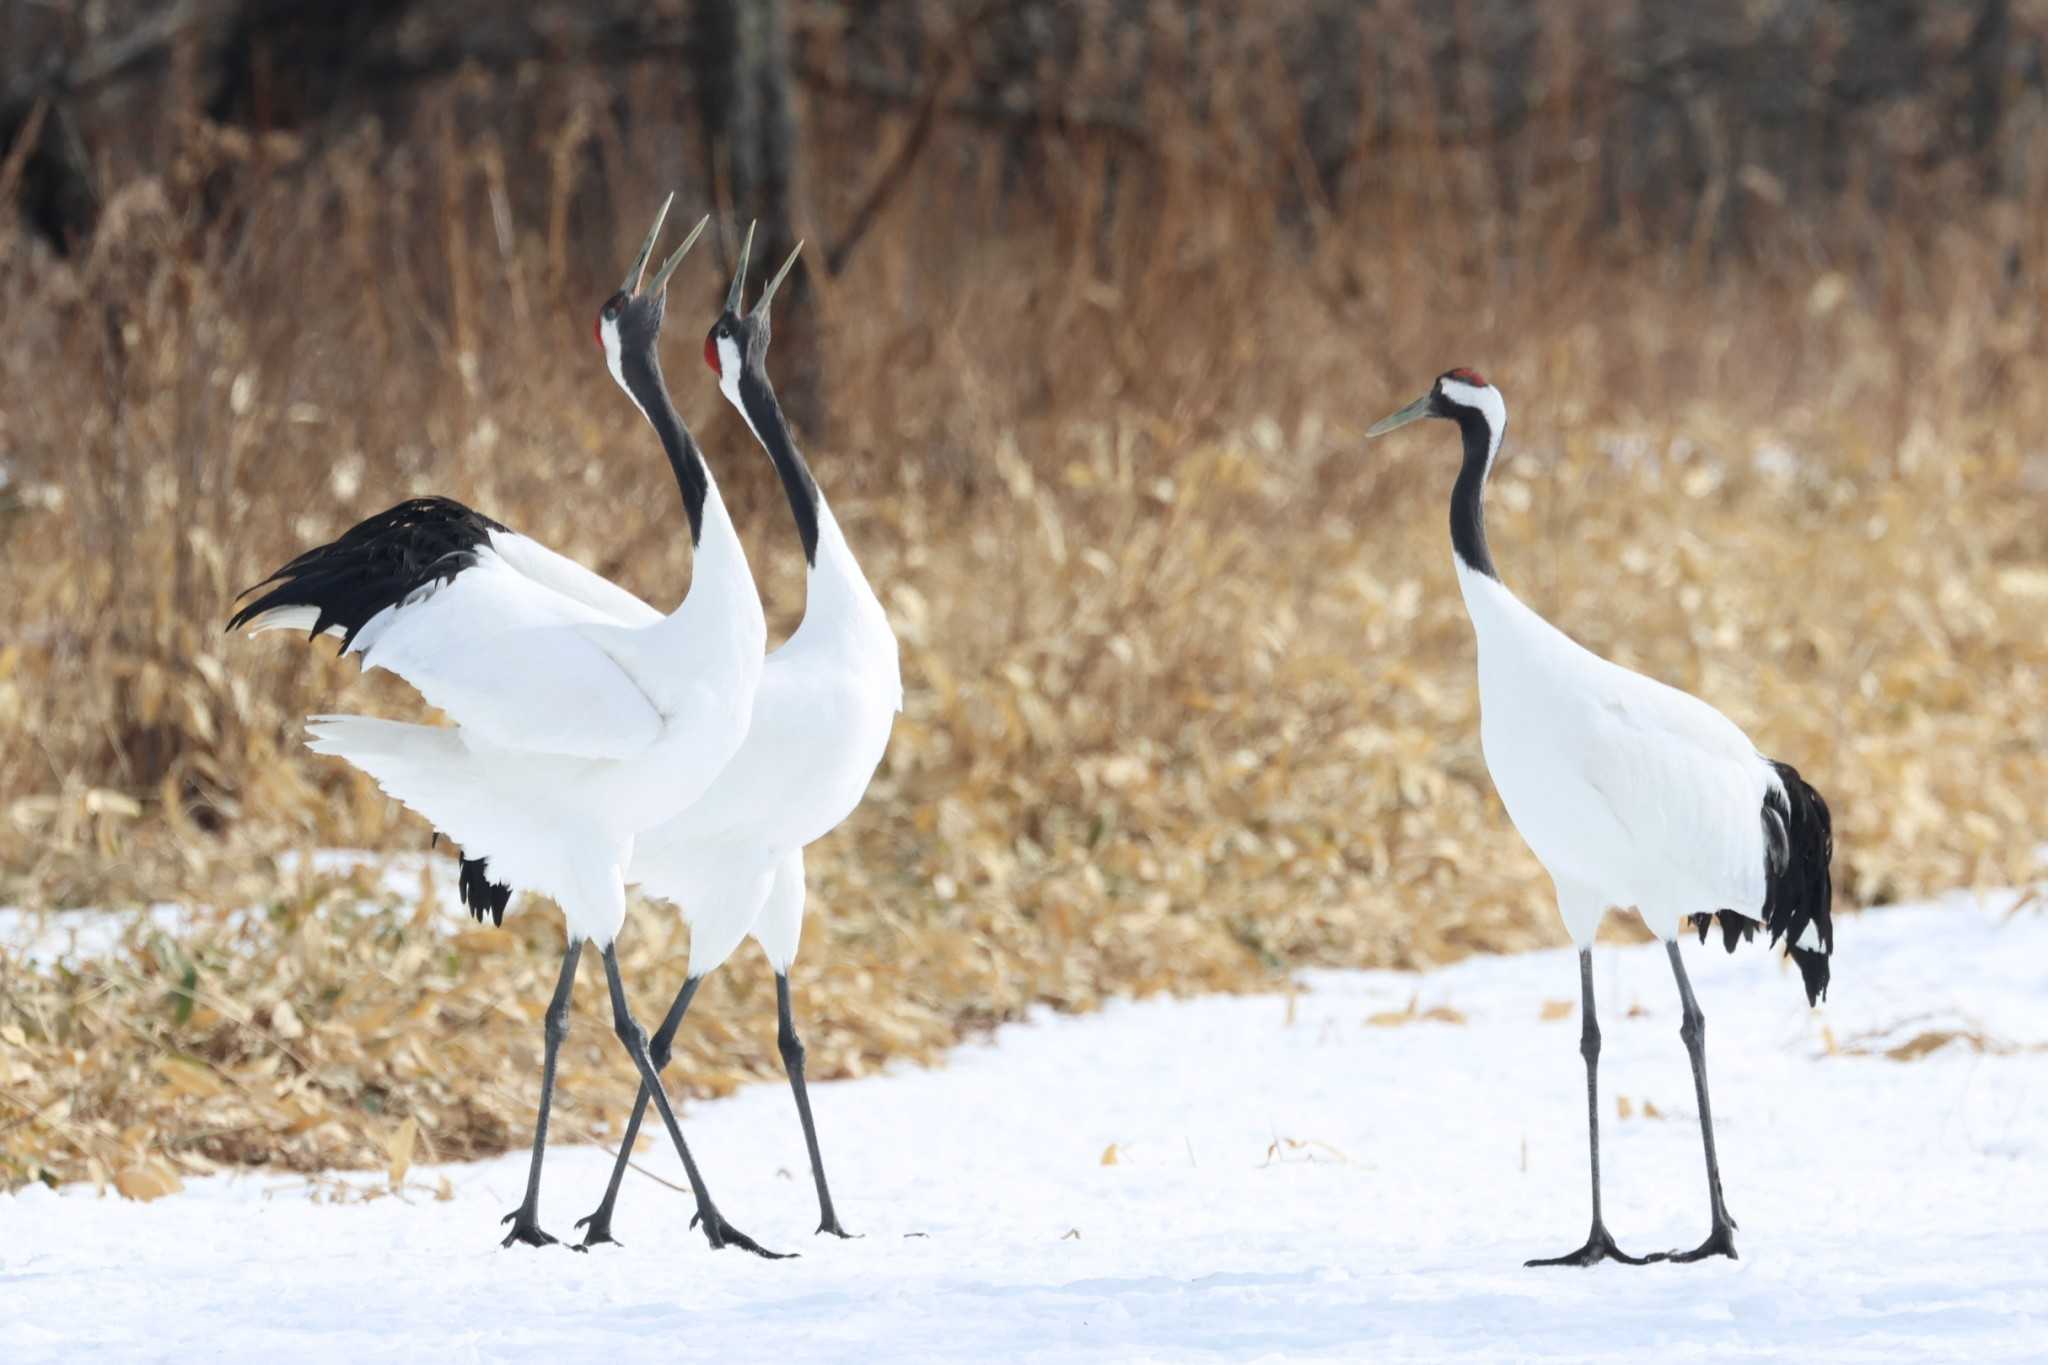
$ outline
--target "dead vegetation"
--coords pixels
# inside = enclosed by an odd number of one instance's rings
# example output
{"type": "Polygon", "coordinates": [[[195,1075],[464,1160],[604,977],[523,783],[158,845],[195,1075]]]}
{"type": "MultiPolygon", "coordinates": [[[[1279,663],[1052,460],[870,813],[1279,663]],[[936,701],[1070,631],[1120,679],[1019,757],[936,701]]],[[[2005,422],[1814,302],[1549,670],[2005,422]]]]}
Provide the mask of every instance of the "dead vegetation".
{"type": "MultiPolygon", "coordinates": [[[[813,854],[807,951],[796,972],[815,1076],[923,1057],[1038,1000],[1085,1009],[1108,993],[1248,988],[1300,963],[1407,965],[1557,941],[1547,885],[1499,811],[1478,752],[1471,646],[1442,530],[1455,446],[1442,432],[1365,448],[1362,429],[1453,364],[1474,364],[1505,389],[1514,419],[1490,506],[1504,577],[1592,648],[1706,696],[1821,786],[1836,811],[1838,899],[1856,905],[2030,876],[2048,785],[2048,547],[2040,290],[2011,263],[2048,260],[2048,215],[1930,184],[1899,214],[1783,225],[1790,248],[1737,263],[1595,220],[1593,184],[1558,169],[1504,192],[1492,150],[1449,140],[1388,148],[1356,191],[1291,212],[1248,172],[1218,175],[1213,146],[1162,138],[1138,199],[1115,209],[1107,143],[1047,134],[1035,199],[1006,193],[985,132],[942,131],[847,273],[818,285],[831,424],[806,445],[902,636],[907,705],[866,806],[813,854]]],[[[42,972],[0,954],[0,1183],[91,1178],[146,1196],[215,1165],[395,1167],[498,1150],[526,1140],[558,920],[529,903],[501,931],[436,929],[453,906],[392,904],[363,879],[282,874],[279,854],[325,846],[417,851],[428,833],[351,773],[302,752],[298,718],[324,706],[409,712],[404,693],[295,640],[223,638],[232,596],[301,546],[416,492],[456,494],[652,598],[672,602],[688,572],[670,476],[588,345],[588,318],[657,194],[589,171],[674,126],[617,127],[588,92],[547,90],[563,111],[552,156],[466,131],[458,92],[426,96],[410,140],[388,147],[374,127],[320,148],[187,126],[163,169],[116,194],[88,253],[62,262],[0,230],[0,558],[0,902],[52,909],[165,901],[260,912],[169,940],[140,924],[110,959],[42,972]]],[[[670,382],[716,463],[781,629],[802,600],[784,507],[765,465],[694,365],[698,327],[724,286],[707,252],[670,296],[670,382]]],[[[709,982],[678,1045],[673,1090],[702,1097],[776,1070],[768,976],[747,956],[709,982]]],[[[565,1060],[561,1136],[610,1135],[633,1093],[594,982],[586,980],[565,1060]]],[[[669,914],[637,914],[623,943],[634,997],[651,1013],[675,986],[685,943],[669,914]]],[[[812,144],[857,162],[863,139],[822,125],[812,144]]]]}

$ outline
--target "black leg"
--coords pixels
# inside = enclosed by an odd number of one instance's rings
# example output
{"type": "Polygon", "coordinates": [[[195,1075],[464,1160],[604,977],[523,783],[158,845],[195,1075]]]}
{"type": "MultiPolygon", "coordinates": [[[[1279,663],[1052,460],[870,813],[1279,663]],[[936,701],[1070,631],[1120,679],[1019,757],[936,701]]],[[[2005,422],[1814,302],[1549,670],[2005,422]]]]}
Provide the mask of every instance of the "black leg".
{"type": "Polygon", "coordinates": [[[542,1086],[527,1187],[522,1205],[500,1221],[514,1226],[501,1245],[508,1247],[517,1242],[537,1247],[555,1243],[557,1239],[537,1226],[537,1212],[540,1178],[559,1048],[568,1031],[568,1009],[583,942],[573,939],[567,947],[559,979],[544,1018],[544,1056],[542,1086]]]}
{"type": "Polygon", "coordinates": [[[701,1222],[713,1249],[733,1245],[769,1258],[781,1258],[783,1254],[768,1251],[725,1221],[714,1205],[650,1060],[644,1030],[632,1019],[624,993],[614,945],[608,945],[603,952],[614,1013],[615,1030],[631,1056],[682,1160],[698,1209],[691,1226],[701,1222]]]}
{"type": "Polygon", "coordinates": [[[1589,1266],[1607,1258],[1631,1265],[1647,1264],[1647,1258],[1636,1258],[1620,1251],[1605,1227],[1602,1215],[1599,1146],[1599,1119],[1597,1067],[1601,1046],[1601,1037],[1595,1007],[1590,949],[1581,949],[1579,955],[1582,996],[1582,1033],[1580,1050],[1586,1066],[1592,1201],[1592,1224],[1587,1241],[1582,1247],[1564,1256],[1529,1260],[1527,1266],[1589,1266]]]}
{"type": "Polygon", "coordinates": [[[1677,942],[1670,941],[1667,949],[1679,990],[1682,1007],[1681,1036],[1687,1048],[1693,1071],[1705,1153],[1712,1225],[1707,1239],[1692,1251],[1670,1253],[1669,1260],[1688,1263],[1716,1255],[1738,1258],[1732,1237],[1737,1226],[1725,1207],[1712,1121],[1704,1051],[1704,1017],[1692,992],[1677,942]]]}
{"type": "MultiPolygon", "coordinates": [[[[578,1221],[576,1227],[587,1229],[579,1251],[603,1243],[617,1243],[611,1232],[611,1219],[624,1176],[651,1096],[649,1089],[643,1083],[621,1142],[614,1168],[601,1204],[593,1213],[578,1221]]],[[[664,1071],[670,1059],[673,1040],[701,982],[701,977],[693,976],[687,979],[649,1044],[649,1059],[656,1073],[664,1071]]]]}
{"type": "Polygon", "coordinates": [[[779,1048],[794,1095],[806,1143],[819,1201],[821,1221],[817,1231],[845,1238],[852,1236],[839,1224],[830,1196],[806,1087],[805,1070],[805,1050],[794,1025],[789,984],[786,973],[778,973],[776,978],[778,1007],[778,1038],[779,1048]]]}

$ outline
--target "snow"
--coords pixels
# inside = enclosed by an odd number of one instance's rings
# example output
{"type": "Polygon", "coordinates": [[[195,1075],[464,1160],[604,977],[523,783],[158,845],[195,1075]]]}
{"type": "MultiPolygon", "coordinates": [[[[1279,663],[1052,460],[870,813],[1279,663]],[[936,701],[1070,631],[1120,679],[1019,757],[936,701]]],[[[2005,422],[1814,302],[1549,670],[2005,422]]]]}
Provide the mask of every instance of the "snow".
{"type": "MultiPolygon", "coordinates": [[[[37,968],[77,964],[117,953],[127,931],[141,918],[153,930],[175,937],[199,922],[214,921],[231,928],[268,914],[265,907],[244,907],[223,913],[211,907],[175,902],[155,902],[137,911],[86,907],[41,913],[14,906],[0,906],[0,953],[37,968]]],[[[370,869],[369,883],[382,898],[395,905],[417,905],[425,878],[440,906],[457,907],[458,863],[451,857],[429,853],[381,853],[350,849],[318,849],[306,854],[288,850],[274,861],[280,880],[287,884],[303,877],[346,877],[362,868],[370,869]]],[[[451,935],[468,926],[468,920],[452,913],[432,922],[451,935]]],[[[327,903],[315,906],[314,914],[325,914],[327,903]]]]}
{"type": "MultiPolygon", "coordinates": [[[[814,1237],[815,1205],[787,1087],[767,1083],[685,1112],[686,1132],[727,1217],[795,1261],[711,1252],[689,1227],[688,1197],[631,1175],[615,1227],[624,1247],[499,1251],[497,1219],[518,1201],[524,1156],[412,1172],[406,1197],[335,1202],[334,1189],[378,1186],[259,1175],[205,1179],[150,1205],[37,1186],[0,1202],[0,1361],[82,1358],[331,1361],[525,1359],[910,1360],[2018,1360],[2048,1353],[2048,913],[1961,897],[1945,905],[1875,911],[1839,920],[1833,1000],[1809,1012],[1794,973],[1760,950],[1685,949],[1704,1011],[1725,1180],[1743,1260],[1679,1267],[1525,1270],[1522,1259],[1576,1247],[1588,1219],[1577,1015],[1541,1019],[1545,1003],[1576,999],[1576,971],[1567,951],[1473,960],[1439,972],[1312,972],[1297,995],[1124,1003],[1083,1018],[1042,1016],[957,1051],[945,1067],[812,1087],[827,1164],[851,1242],[814,1237]],[[1972,1037],[1899,1062],[1881,1052],[1949,1030],[1972,1037]]],[[[1695,1244],[1708,1226],[1702,1162],[1675,996],[1660,947],[1598,948],[1606,1213],[1620,1244],[1636,1252],[1695,1244]]],[[[599,1194],[609,1159],[596,1147],[553,1150],[543,1190],[543,1224],[562,1237],[599,1194]]],[[[679,1184],[679,1166],[664,1144],[639,1160],[679,1184]]]]}
{"type": "Polygon", "coordinates": [[[182,904],[164,902],[126,911],[85,908],[40,914],[14,906],[0,906],[0,952],[28,966],[43,968],[107,957],[117,951],[125,932],[140,919],[159,932],[175,935],[192,920],[192,912],[182,904]]]}

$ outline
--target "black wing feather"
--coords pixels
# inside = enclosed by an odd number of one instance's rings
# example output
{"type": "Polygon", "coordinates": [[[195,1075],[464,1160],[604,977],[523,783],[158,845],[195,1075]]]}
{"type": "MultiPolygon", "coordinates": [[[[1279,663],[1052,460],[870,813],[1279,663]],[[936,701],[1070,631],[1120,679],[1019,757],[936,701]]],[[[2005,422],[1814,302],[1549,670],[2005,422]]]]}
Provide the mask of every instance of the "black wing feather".
{"type": "Polygon", "coordinates": [[[306,607],[316,611],[313,637],[335,626],[342,627],[344,651],[371,618],[423,590],[451,580],[477,562],[477,550],[504,525],[449,498],[430,497],[407,500],[354,526],[333,541],[302,553],[243,595],[269,589],[233,613],[227,629],[237,629],[272,609],[306,607]]]}

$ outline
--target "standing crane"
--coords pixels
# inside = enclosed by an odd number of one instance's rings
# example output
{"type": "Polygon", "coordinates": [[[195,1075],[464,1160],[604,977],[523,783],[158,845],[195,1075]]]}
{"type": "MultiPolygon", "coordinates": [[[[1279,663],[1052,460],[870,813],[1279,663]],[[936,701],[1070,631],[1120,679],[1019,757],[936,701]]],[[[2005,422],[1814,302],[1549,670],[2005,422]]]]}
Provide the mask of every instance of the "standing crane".
{"type": "MultiPolygon", "coordinates": [[[[666,1068],[673,1039],[705,975],[717,968],[750,934],[760,943],[776,976],[778,1040],[807,1148],[820,1209],[819,1232],[846,1237],[829,1193],[805,1082],[804,1049],[793,1020],[789,978],[805,910],[804,847],[832,830],[856,808],[882,756],[902,698],[897,641],[881,608],[792,437],[765,369],[772,299],[798,257],[794,251],[748,313],[740,310],[753,232],[750,228],[723,311],[706,336],[705,357],[729,400],[770,457],[786,492],[807,569],[806,612],[792,637],[767,657],[746,742],[702,798],[676,818],[640,836],[627,877],[642,889],[679,906],[691,930],[688,975],[649,1047],[656,1071],[666,1068]]],[[[612,1241],[612,1214],[651,1091],[642,1087],[600,1206],[580,1222],[586,1247],[612,1241]]]]}
{"type": "Polygon", "coordinates": [[[1455,572],[1477,639],[1483,756],[1511,819],[1554,882],[1560,916],[1578,950],[1591,1167],[1592,1225],[1586,1244],[1565,1256],[1534,1260],[1529,1265],[1590,1265],[1607,1258],[1631,1264],[1737,1255],[1718,1168],[1704,1053],[1705,1021],[1689,983],[1677,941],[1681,923],[1690,923],[1703,939],[1717,913],[1728,952],[1766,926],[1772,944],[1785,939],[1811,1005],[1826,995],[1831,949],[1831,817],[1822,796],[1790,766],[1763,756],[1739,728],[1706,702],[1598,657],[1546,621],[1501,584],[1487,545],[1481,498],[1507,424],[1502,394],[1468,368],[1441,374],[1427,394],[1368,429],[1374,438],[1423,418],[1452,420],[1462,433],[1463,460],[1451,499],[1450,524],[1455,572]],[[1664,942],[1681,1001],[1681,1031],[1694,1076],[1710,1197],[1711,1231],[1697,1249],[1639,1258],[1620,1252],[1604,1223],[1601,1207],[1597,1070],[1600,1042],[1591,970],[1591,946],[1605,910],[1634,907],[1664,942]]]}
{"type": "Polygon", "coordinates": [[[445,728],[354,716],[316,716],[309,725],[313,750],[344,758],[472,853],[462,872],[465,901],[500,916],[513,885],[551,897],[564,914],[568,946],[545,1016],[542,1089],[526,1192],[504,1244],[551,1245],[537,1218],[540,1174],[556,1067],[580,953],[586,941],[599,947],[607,974],[616,1032],[653,1097],[684,1164],[710,1242],[768,1254],[721,1217],[696,1167],[624,996],[614,943],[625,914],[625,875],[638,831],[672,817],[699,797],[742,745],[761,673],[766,624],[746,556],[702,453],[667,395],[657,358],[666,284],[705,224],[644,280],[669,205],[666,201],[623,284],[601,307],[595,331],[611,374],[657,432],[679,485],[695,551],[689,592],[674,612],[662,614],[601,576],[449,498],[420,498],[401,503],[284,565],[231,620],[228,628],[297,628],[338,637],[364,668],[396,672],[455,723],[445,728]]]}

